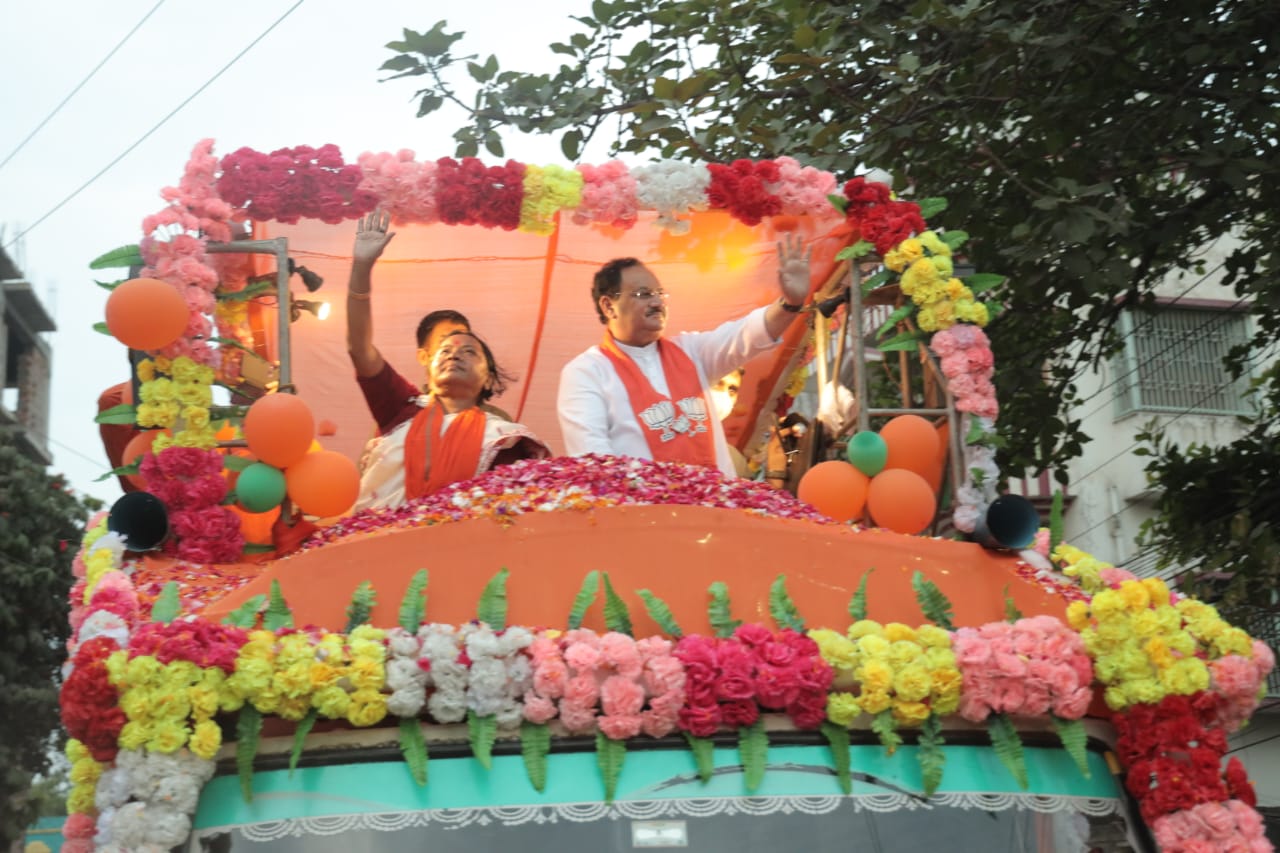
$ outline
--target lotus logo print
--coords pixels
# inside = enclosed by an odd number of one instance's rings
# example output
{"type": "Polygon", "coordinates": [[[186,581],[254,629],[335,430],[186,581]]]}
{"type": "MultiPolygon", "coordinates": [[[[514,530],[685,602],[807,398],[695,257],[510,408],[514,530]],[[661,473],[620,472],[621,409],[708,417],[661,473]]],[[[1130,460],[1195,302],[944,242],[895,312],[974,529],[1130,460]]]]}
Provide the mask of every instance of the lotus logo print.
{"type": "Polygon", "coordinates": [[[673,440],[677,434],[688,434],[706,432],[707,408],[704,399],[691,396],[674,403],[670,401],[661,401],[653,404],[641,412],[639,416],[641,420],[650,430],[661,431],[660,439],[664,442],[673,440]],[[680,411],[677,415],[677,405],[680,411]]]}
{"type": "Polygon", "coordinates": [[[651,405],[640,413],[640,419],[652,430],[661,430],[660,438],[664,443],[675,438],[673,427],[676,418],[674,404],[670,401],[661,401],[651,405]]]}
{"type": "Polygon", "coordinates": [[[679,400],[677,404],[688,420],[692,422],[695,432],[707,432],[706,423],[708,416],[705,400],[701,397],[691,396],[679,400]]]}

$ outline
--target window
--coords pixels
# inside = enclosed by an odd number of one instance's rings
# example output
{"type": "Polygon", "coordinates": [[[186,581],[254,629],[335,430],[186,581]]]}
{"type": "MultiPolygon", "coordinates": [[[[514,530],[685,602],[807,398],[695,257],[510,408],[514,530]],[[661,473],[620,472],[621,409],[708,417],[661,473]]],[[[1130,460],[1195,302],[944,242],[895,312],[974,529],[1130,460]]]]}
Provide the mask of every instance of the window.
{"type": "Polygon", "coordinates": [[[1156,313],[1125,311],[1120,318],[1120,332],[1123,337],[1123,349],[1113,360],[1116,412],[1117,419],[1136,412],[1194,413],[1234,415],[1250,411],[1243,394],[1248,386],[1248,376],[1232,381],[1223,364],[1223,359],[1233,346],[1246,342],[1248,335],[1248,316],[1244,312],[1201,308],[1157,308],[1156,313]]]}

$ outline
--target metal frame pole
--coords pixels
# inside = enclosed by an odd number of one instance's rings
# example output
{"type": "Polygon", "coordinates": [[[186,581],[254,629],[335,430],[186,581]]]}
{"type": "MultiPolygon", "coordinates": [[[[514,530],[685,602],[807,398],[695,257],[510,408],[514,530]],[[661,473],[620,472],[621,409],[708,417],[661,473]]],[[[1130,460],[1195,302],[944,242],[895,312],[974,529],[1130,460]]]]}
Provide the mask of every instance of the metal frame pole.
{"type": "Polygon", "coordinates": [[[278,392],[297,393],[291,381],[290,330],[290,296],[288,284],[290,274],[286,238],[278,237],[264,240],[247,240],[207,244],[206,252],[217,254],[275,254],[277,267],[276,280],[279,362],[278,392]]]}

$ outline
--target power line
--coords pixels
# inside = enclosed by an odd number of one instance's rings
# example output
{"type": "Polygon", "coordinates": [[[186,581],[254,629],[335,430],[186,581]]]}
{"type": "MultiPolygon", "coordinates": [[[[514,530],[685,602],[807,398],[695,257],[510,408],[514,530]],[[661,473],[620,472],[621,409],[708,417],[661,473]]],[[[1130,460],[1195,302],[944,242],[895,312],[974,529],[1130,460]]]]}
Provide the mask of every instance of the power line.
{"type": "Polygon", "coordinates": [[[9,248],[51,216],[104,175],[145,141],[162,126],[211,85],[297,9],[305,0],[298,0],[289,9],[237,54],[208,80],[119,155],[92,177],[9,241],[3,248],[9,248]]]}
{"type": "Polygon", "coordinates": [[[159,0],[142,18],[63,99],[0,163],[0,170],[39,133],[51,119],[55,117],[62,109],[96,74],[163,4],[166,0],[159,0]]]}

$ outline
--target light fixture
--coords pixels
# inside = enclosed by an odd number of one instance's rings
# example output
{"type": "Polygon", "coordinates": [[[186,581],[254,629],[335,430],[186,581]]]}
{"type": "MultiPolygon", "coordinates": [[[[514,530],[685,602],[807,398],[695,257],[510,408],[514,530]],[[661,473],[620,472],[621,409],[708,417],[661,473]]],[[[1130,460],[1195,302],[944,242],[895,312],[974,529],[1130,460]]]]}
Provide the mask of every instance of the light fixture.
{"type": "Polygon", "coordinates": [[[331,306],[329,302],[320,300],[293,299],[290,305],[290,316],[291,322],[299,319],[301,312],[305,311],[311,313],[319,320],[325,320],[329,315],[331,306]]]}

